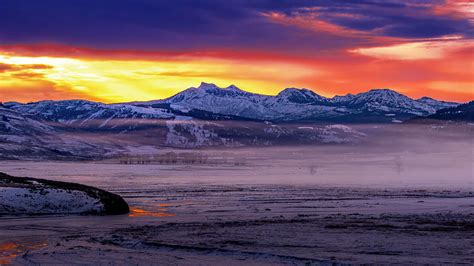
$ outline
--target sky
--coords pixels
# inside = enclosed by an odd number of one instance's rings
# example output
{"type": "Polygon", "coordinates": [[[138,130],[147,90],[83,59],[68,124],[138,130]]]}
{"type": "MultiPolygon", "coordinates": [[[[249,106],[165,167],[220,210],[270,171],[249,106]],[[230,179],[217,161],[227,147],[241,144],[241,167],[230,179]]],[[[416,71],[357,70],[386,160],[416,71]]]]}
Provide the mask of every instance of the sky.
{"type": "Polygon", "coordinates": [[[84,99],[110,103],[162,99],[205,81],[226,87],[232,84],[251,92],[273,95],[287,87],[307,88],[327,97],[365,91],[375,88],[390,88],[414,98],[429,96],[438,99],[463,102],[474,99],[474,2],[467,0],[409,0],[403,1],[379,0],[162,0],[0,0],[0,101],[28,102],[41,100],[84,99]]]}

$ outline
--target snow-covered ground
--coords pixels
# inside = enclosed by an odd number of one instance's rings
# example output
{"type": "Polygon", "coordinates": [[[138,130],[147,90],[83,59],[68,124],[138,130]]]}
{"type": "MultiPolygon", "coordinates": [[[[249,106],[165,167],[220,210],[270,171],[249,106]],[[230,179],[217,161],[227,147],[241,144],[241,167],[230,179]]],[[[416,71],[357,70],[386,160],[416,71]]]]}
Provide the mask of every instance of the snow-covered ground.
{"type": "Polygon", "coordinates": [[[128,213],[129,207],[120,196],[95,188],[78,184],[61,182],[30,178],[15,177],[0,172],[0,216],[37,215],[70,214],[77,214],[88,215],[121,214],[128,213]]]}
{"type": "Polygon", "coordinates": [[[70,214],[91,213],[100,213],[104,211],[104,207],[102,203],[96,199],[91,197],[84,192],[80,191],[69,191],[62,189],[50,189],[36,190],[29,188],[7,187],[2,187],[0,184],[0,214],[10,213],[21,214],[53,214],[57,213],[62,214],[72,213],[70,214]]]}
{"type": "Polygon", "coordinates": [[[122,195],[130,204],[132,212],[128,215],[108,217],[65,216],[33,217],[0,217],[0,259],[19,264],[61,264],[71,262],[86,264],[179,264],[183,265],[210,264],[248,265],[357,263],[434,264],[474,263],[474,251],[471,247],[474,239],[474,182],[472,174],[472,146],[464,145],[433,146],[420,148],[384,150],[343,147],[303,147],[205,150],[208,161],[204,163],[121,164],[111,161],[97,163],[41,162],[0,162],[0,170],[13,175],[28,176],[81,183],[105,189],[122,195]],[[214,158],[221,158],[220,163],[215,163],[214,158]]]}

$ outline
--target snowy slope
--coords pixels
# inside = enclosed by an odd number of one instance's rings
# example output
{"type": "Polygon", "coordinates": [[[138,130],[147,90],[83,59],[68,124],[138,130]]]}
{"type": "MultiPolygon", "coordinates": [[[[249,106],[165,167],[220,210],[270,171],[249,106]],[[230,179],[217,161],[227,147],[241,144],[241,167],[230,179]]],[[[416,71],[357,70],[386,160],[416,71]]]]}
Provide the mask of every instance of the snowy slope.
{"type": "Polygon", "coordinates": [[[0,105],[0,133],[7,135],[34,135],[54,133],[55,129],[45,124],[35,120],[28,118],[21,113],[14,110],[8,109],[0,105]]]}
{"type": "Polygon", "coordinates": [[[214,132],[213,128],[220,125],[219,124],[202,121],[195,121],[190,117],[178,117],[174,120],[170,120],[166,122],[168,130],[165,145],[173,147],[188,148],[208,146],[228,146],[232,143],[231,139],[222,138],[214,132]]]}
{"type": "Polygon", "coordinates": [[[57,159],[65,157],[72,157],[76,156],[81,157],[85,154],[93,155],[103,153],[102,148],[85,142],[80,139],[75,137],[63,138],[63,132],[48,124],[27,117],[17,111],[6,108],[0,105],[0,158],[16,159],[21,158],[52,158],[57,159]]]}
{"type": "Polygon", "coordinates": [[[42,137],[54,134],[55,133],[55,129],[40,122],[32,119],[30,119],[15,111],[0,106],[0,158],[7,151],[21,151],[28,147],[32,148],[36,146],[43,146],[42,137]]]}
{"type": "Polygon", "coordinates": [[[175,116],[166,109],[141,107],[128,104],[105,104],[81,100],[69,100],[65,101],[44,101],[26,104],[12,103],[4,104],[11,109],[37,119],[57,122],[71,125],[84,127],[90,125],[102,127],[106,126],[114,119],[168,119],[175,116]]]}

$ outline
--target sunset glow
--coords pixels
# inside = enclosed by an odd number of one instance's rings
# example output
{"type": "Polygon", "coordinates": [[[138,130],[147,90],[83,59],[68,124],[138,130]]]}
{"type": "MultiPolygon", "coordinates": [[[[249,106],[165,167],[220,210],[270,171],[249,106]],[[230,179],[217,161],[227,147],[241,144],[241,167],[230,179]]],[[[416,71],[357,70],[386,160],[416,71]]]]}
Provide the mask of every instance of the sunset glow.
{"type": "Polygon", "coordinates": [[[47,99],[62,99],[81,98],[106,102],[120,102],[166,98],[191,86],[196,86],[202,81],[209,81],[221,86],[236,85],[248,91],[265,94],[275,94],[286,87],[308,87],[325,96],[355,92],[374,87],[390,87],[416,97],[420,90],[427,91],[433,90],[436,97],[464,101],[472,97],[471,58],[456,54],[461,48],[465,49],[467,44],[432,44],[424,42],[384,47],[362,48],[347,52],[344,59],[337,59],[330,63],[325,59],[282,56],[261,53],[258,58],[251,58],[251,53],[220,53],[205,55],[174,55],[159,59],[140,58],[139,52],[134,59],[114,58],[114,54],[107,58],[78,58],[65,56],[38,56],[4,53],[0,55],[0,95],[4,101],[21,101],[26,102],[47,99]],[[416,79],[411,75],[394,79],[390,77],[396,69],[406,68],[421,73],[416,79]],[[445,66],[457,62],[467,68],[449,68],[445,66]],[[372,68],[378,68],[378,76],[373,76],[372,68]]]}
{"type": "MultiPolygon", "coordinates": [[[[176,36],[158,40],[137,38],[142,43],[151,44],[145,50],[142,45],[110,41],[115,45],[104,45],[96,43],[94,35],[83,38],[81,44],[72,41],[62,42],[63,34],[52,33],[51,37],[28,41],[0,39],[0,101],[17,101],[22,102],[78,98],[108,102],[142,101],[165,98],[204,81],[226,86],[233,84],[245,90],[263,94],[275,94],[287,87],[306,87],[326,97],[363,91],[373,88],[390,88],[414,97],[426,95],[447,100],[466,101],[473,99],[473,62],[474,44],[467,26],[472,24],[472,3],[464,1],[448,1],[443,4],[415,4],[404,7],[386,6],[371,7],[355,5],[345,11],[329,12],[330,6],[298,6],[288,10],[267,8],[250,13],[254,17],[241,23],[257,23],[256,30],[262,27],[280,32],[279,41],[275,42],[276,33],[263,32],[251,38],[243,34],[231,35],[232,43],[222,40],[201,40],[201,35],[188,40],[176,36]],[[417,14],[406,13],[407,18],[426,26],[407,25],[395,32],[395,27],[399,27],[403,21],[390,21],[382,15],[368,27],[364,26],[379,12],[401,12],[405,10],[419,9],[417,14]],[[296,40],[298,44],[282,42],[286,39],[296,40]],[[454,24],[447,28],[440,20],[454,24]],[[180,45],[170,46],[169,41],[180,45]],[[379,21],[386,21],[378,26],[379,21]]],[[[109,37],[113,40],[116,36],[111,32],[109,37]]]]}
{"type": "MultiPolygon", "coordinates": [[[[204,80],[210,80],[222,86],[236,82],[244,88],[263,93],[274,93],[287,81],[294,81],[316,75],[316,71],[291,62],[263,60],[255,63],[250,60],[244,60],[220,58],[202,58],[198,59],[190,58],[183,60],[149,61],[145,58],[140,60],[117,60],[113,58],[102,60],[96,60],[56,57],[33,57],[0,55],[0,62],[5,68],[1,74],[0,86],[16,88],[21,91],[25,86],[37,84],[38,90],[44,90],[45,95],[50,88],[42,88],[42,84],[49,82],[53,88],[62,88],[63,97],[67,98],[82,95],[107,102],[117,102],[135,100],[151,100],[170,96],[184,89],[200,83],[204,80]],[[286,72],[283,77],[279,75],[282,71],[286,72]]],[[[15,96],[28,101],[30,98],[15,96]]]]}

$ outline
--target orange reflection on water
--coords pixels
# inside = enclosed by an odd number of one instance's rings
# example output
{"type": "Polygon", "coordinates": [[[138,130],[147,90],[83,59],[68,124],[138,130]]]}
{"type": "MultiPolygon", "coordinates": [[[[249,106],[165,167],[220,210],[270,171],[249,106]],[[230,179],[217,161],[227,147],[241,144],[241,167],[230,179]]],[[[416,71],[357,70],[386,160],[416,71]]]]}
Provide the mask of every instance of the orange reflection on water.
{"type": "Polygon", "coordinates": [[[38,249],[47,245],[47,243],[46,242],[36,243],[25,243],[19,244],[11,242],[7,243],[0,244],[0,265],[6,265],[11,263],[13,259],[14,259],[23,252],[35,249],[38,249]]]}
{"type": "Polygon", "coordinates": [[[0,265],[2,265],[9,264],[12,259],[14,259],[17,255],[17,251],[18,245],[13,243],[6,243],[4,244],[0,244],[0,265]]]}
{"type": "Polygon", "coordinates": [[[161,204],[157,204],[156,206],[152,206],[152,208],[143,209],[141,208],[135,207],[131,207],[129,217],[169,217],[176,216],[176,214],[170,213],[168,213],[166,208],[163,208],[171,205],[169,204],[163,203],[161,204]]]}

